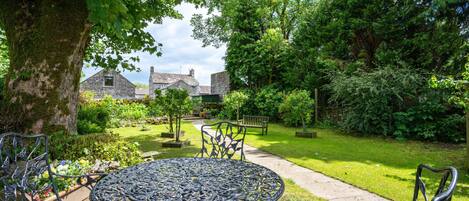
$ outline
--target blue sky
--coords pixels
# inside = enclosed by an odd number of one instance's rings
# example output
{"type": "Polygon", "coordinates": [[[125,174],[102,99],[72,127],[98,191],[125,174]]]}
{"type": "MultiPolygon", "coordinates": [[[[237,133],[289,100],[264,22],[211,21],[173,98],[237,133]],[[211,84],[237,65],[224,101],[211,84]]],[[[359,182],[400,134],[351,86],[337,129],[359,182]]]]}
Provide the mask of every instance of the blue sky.
{"type": "MultiPolygon", "coordinates": [[[[181,73],[188,74],[190,68],[195,69],[195,76],[202,85],[210,85],[210,74],[223,71],[224,67],[224,63],[223,56],[225,55],[226,47],[215,48],[213,47],[203,47],[201,42],[192,38],[192,28],[189,21],[194,13],[206,14],[206,9],[196,9],[192,4],[182,4],[176,8],[184,17],[182,20],[166,18],[162,24],[152,24],[147,29],[159,43],[163,43],[162,53],[164,54],[160,57],[139,52],[133,54],[140,56],[140,62],[136,65],[141,68],[141,72],[134,72],[124,71],[123,75],[132,82],[148,83],[150,66],[155,66],[155,70],[159,72],[176,73],[181,73]]],[[[86,78],[102,69],[92,67],[83,69],[86,78]]]]}

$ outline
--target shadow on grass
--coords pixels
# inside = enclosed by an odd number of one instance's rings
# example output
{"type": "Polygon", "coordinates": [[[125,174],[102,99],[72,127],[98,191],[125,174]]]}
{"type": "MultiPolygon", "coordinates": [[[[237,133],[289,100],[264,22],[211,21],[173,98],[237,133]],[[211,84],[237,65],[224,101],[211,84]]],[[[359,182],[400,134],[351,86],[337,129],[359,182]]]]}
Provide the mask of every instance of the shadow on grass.
{"type": "MultiPolygon", "coordinates": [[[[427,195],[428,196],[432,197],[438,188],[441,177],[441,175],[440,174],[436,174],[429,172],[426,173],[428,174],[424,174],[422,178],[425,184],[427,195]]],[[[455,191],[455,194],[460,195],[469,195],[469,187],[465,185],[458,185],[455,191]]],[[[385,177],[386,177],[397,180],[410,183],[415,184],[415,179],[411,179],[400,177],[399,176],[386,174],[385,177]]],[[[415,177],[416,174],[414,172],[413,176],[415,177]]],[[[422,195],[420,191],[419,196],[419,197],[422,195]]],[[[450,178],[447,182],[448,185],[449,183],[450,178]]],[[[465,183],[467,182],[462,182],[465,183]]]]}
{"type": "Polygon", "coordinates": [[[261,135],[260,129],[249,128],[246,139],[246,144],[251,144],[260,149],[273,153],[281,152],[280,155],[286,158],[311,159],[321,160],[325,162],[340,161],[347,161],[364,163],[369,164],[380,164],[397,168],[416,169],[419,164],[423,163],[435,166],[446,166],[450,165],[462,168],[464,156],[464,150],[458,145],[459,151],[453,147],[447,148],[437,145],[429,144],[418,142],[400,142],[393,140],[378,138],[349,136],[341,134],[337,131],[325,129],[311,129],[319,133],[317,138],[300,138],[294,136],[296,130],[302,130],[299,128],[288,128],[276,125],[269,129],[269,135],[261,135]]]}

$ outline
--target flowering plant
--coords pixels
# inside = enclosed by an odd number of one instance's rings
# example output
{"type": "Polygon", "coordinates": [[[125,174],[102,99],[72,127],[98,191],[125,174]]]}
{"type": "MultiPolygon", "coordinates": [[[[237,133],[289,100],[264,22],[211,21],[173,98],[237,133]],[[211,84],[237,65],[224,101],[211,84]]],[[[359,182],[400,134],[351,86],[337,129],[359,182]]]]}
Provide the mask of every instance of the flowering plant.
{"type": "MultiPolygon", "coordinates": [[[[51,164],[51,171],[56,174],[70,176],[79,176],[87,173],[91,171],[91,163],[86,160],[73,161],[67,160],[63,160],[61,161],[56,161],[51,164]]],[[[34,179],[36,183],[40,186],[44,187],[47,189],[41,193],[35,200],[38,201],[44,198],[50,197],[52,192],[51,187],[47,188],[46,187],[49,185],[49,173],[50,172],[46,171],[41,175],[34,179]]],[[[75,178],[69,178],[59,177],[55,176],[57,177],[53,177],[53,182],[57,187],[59,191],[69,190],[76,185],[77,179],[75,178]]]]}

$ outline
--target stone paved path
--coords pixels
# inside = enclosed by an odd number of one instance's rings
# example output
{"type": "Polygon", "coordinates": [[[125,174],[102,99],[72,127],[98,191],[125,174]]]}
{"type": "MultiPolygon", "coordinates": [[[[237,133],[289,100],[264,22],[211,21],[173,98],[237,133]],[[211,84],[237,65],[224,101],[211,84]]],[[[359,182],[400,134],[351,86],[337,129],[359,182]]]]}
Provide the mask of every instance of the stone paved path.
{"type": "MultiPolygon", "coordinates": [[[[374,194],[338,180],[299,166],[279,157],[244,144],[246,159],[257,164],[262,165],[274,171],[282,177],[293,180],[296,184],[312,193],[314,195],[328,200],[339,201],[358,201],[362,200],[373,201],[383,201],[387,200],[375,194],[374,194]]],[[[200,130],[203,120],[196,120],[192,122],[196,128],[200,130]]]]}

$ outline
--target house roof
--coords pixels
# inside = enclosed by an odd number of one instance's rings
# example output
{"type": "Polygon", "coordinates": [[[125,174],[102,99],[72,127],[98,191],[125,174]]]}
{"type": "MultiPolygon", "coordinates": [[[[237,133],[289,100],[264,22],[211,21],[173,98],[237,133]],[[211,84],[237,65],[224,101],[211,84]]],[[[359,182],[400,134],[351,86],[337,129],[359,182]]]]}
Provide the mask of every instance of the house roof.
{"type": "Polygon", "coordinates": [[[202,86],[201,84],[200,89],[200,94],[211,94],[211,86],[202,86]]]}
{"type": "Polygon", "coordinates": [[[153,83],[164,84],[171,84],[176,82],[180,80],[184,81],[186,83],[191,86],[197,86],[200,84],[199,83],[193,76],[182,74],[161,73],[154,72],[156,73],[152,73],[152,81],[153,83]]]}
{"type": "Polygon", "coordinates": [[[80,84],[84,83],[85,82],[91,78],[94,77],[98,76],[102,76],[106,73],[110,73],[114,75],[122,77],[123,79],[124,80],[130,84],[134,87],[135,87],[135,85],[119,72],[115,70],[109,70],[103,69],[99,71],[91,76],[80,82],[80,84]]]}
{"type": "Polygon", "coordinates": [[[138,95],[149,95],[149,89],[147,88],[136,88],[135,90],[135,94],[138,95]]]}
{"type": "Polygon", "coordinates": [[[179,86],[183,85],[192,86],[190,85],[183,80],[179,80],[177,81],[172,83],[166,86],[165,88],[179,88],[179,86]]]}

